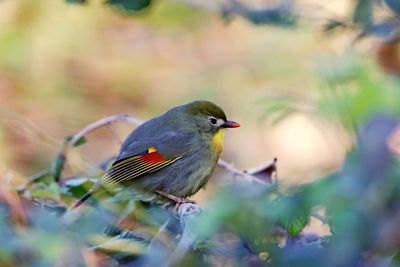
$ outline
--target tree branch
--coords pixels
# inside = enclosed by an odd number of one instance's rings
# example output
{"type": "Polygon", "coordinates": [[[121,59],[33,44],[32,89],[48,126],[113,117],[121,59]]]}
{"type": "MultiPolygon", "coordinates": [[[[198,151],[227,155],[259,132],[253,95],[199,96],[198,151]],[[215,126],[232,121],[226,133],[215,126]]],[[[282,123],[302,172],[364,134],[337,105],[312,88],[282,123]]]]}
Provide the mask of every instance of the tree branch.
{"type": "Polygon", "coordinates": [[[149,243],[147,250],[147,255],[159,255],[155,258],[147,258],[146,265],[144,266],[152,266],[168,267],[173,266],[180,261],[185,254],[192,248],[196,241],[197,237],[192,231],[190,226],[197,216],[201,214],[202,210],[198,205],[187,203],[179,205],[177,212],[166,221],[149,243]],[[173,240],[180,235],[179,241],[176,245],[172,245],[171,240],[173,240]]]}
{"type": "Polygon", "coordinates": [[[202,209],[198,206],[194,204],[189,203],[185,203],[180,205],[178,209],[178,215],[180,219],[180,223],[182,228],[182,234],[179,243],[174,251],[166,261],[164,265],[168,267],[173,265],[181,259],[186,253],[190,248],[192,248],[196,241],[197,236],[192,231],[190,225],[195,219],[198,216],[202,213],[202,209]]]}
{"type": "Polygon", "coordinates": [[[267,185],[271,184],[265,181],[270,179],[263,179],[263,180],[256,176],[257,174],[262,172],[266,170],[270,170],[272,171],[267,173],[272,176],[273,172],[276,172],[276,163],[277,159],[275,157],[275,159],[268,162],[260,166],[247,171],[243,171],[238,169],[234,167],[234,165],[229,163],[222,159],[219,159],[218,164],[218,166],[225,169],[234,175],[240,176],[241,177],[248,182],[253,183],[255,183],[263,185],[267,185]]]}
{"type": "Polygon", "coordinates": [[[119,115],[109,116],[94,122],[90,124],[74,135],[72,139],[67,143],[71,146],[72,146],[80,139],[96,129],[110,124],[111,123],[117,121],[124,121],[130,123],[139,125],[143,123],[143,121],[133,117],[126,114],[121,114],[119,115]]]}

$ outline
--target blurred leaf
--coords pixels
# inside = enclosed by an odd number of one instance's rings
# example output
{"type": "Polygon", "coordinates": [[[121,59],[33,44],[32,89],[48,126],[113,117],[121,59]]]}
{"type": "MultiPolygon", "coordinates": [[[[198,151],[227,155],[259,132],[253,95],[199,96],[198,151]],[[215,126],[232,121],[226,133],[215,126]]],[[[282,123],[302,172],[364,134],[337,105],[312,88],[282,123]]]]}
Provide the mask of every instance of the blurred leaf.
{"type": "Polygon", "coordinates": [[[285,219],[281,221],[281,224],[283,228],[287,231],[290,236],[294,236],[299,234],[304,228],[307,224],[309,219],[309,214],[307,213],[299,213],[298,216],[293,216],[293,217],[289,219],[285,219]]]}
{"type": "Polygon", "coordinates": [[[55,181],[59,181],[59,178],[60,180],[62,170],[63,170],[66,159],[64,152],[62,152],[64,151],[60,152],[56,155],[55,159],[51,168],[51,174],[54,178],[55,181]]]}
{"type": "Polygon", "coordinates": [[[400,1],[398,0],[384,0],[385,3],[395,14],[400,16],[400,1]]]}
{"type": "MultiPolygon", "coordinates": [[[[87,141],[87,139],[83,136],[75,142],[73,146],[76,147],[80,146],[86,143],[87,141]]],[[[73,138],[75,136],[71,135],[69,137],[68,135],[65,139],[65,142],[70,142],[73,138]]]]}
{"type": "Polygon", "coordinates": [[[86,3],[88,1],[86,0],[65,0],[67,3],[80,4],[86,3]]]}
{"type": "Polygon", "coordinates": [[[205,249],[209,248],[220,247],[224,245],[220,242],[212,240],[204,240],[206,241],[197,242],[196,245],[196,249],[205,249]]]}
{"type": "Polygon", "coordinates": [[[303,199],[298,196],[284,196],[278,199],[277,198],[275,209],[276,209],[278,221],[281,226],[287,231],[289,235],[294,236],[299,234],[307,224],[309,220],[310,214],[309,209],[304,203],[303,199]]]}
{"type": "Polygon", "coordinates": [[[80,198],[87,193],[87,192],[94,184],[97,180],[96,179],[84,178],[72,178],[64,182],[63,187],[63,191],[69,195],[75,198],[80,198]]]}
{"type": "Polygon", "coordinates": [[[128,13],[136,13],[144,10],[150,7],[152,0],[107,0],[106,3],[112,6],[119,8],[128,13]]]}
{"type": "Polygon", "coordinates": [[[44,198],[45,197],[56,199],[59,199],[59,194],[58,192],[43,190],[34,190],[36,191],[31,191],[31,193],[30,193],[32,197],[44,198]]]}
{"type": "Polygon", "coordinates": [[[81,137],[76,143],[75,141],[74,147],[77,147],[86,143],[87,141],[87,139],[85,137],[81,137]]]}
{"type": "Polygon", "coordinates": [[[389,267],[400,267],[400,252],[397,252],[392,258],[390,262],[389,267]]]}
{"type": "Polygon", "coordinates": [[[30,192],[31,197],[37,197],[41,198],[46,197],[56,199],[60,199],[60,188],[58,184],[54,182],[54,179],[53,182],[48,184],[41,184],[37,183],[35,188],[34,186],[30,192]]]}
{"type": "Polygon", "coordinates": [[[34,175],[29,178],[28,179],[30,183],[36,183],[40,182],[49,183],[55,180],[50,171],[51,170],[44,170],[34,175]]]}
{"type": "Polygon", "coordinates": [[[368,29],[373,23],[373,0],[358,0],[358,2],[354,10],[353,17],[353,22],[360,25],[363,29],[368,29]]]}
{"type": "Polygon", "coordinates": [[[97,251],[104,251],[114,253],[124,253],[132,255],[142,254],[146,249],[146,245],[143,239],[131,233],[125,232],[111,239],[107,237],[98,236],[95,238],[95,242],[100,244],[91,248],[94,250],[97,251]]]}

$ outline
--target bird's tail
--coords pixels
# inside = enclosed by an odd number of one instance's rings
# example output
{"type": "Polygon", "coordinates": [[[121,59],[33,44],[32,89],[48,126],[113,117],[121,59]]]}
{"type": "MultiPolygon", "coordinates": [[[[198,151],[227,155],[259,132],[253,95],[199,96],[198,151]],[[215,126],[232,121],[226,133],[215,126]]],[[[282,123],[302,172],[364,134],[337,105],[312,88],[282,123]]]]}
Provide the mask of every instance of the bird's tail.
{"type": "Polygon", "coordinates": [[[90,191],[87,193],[81,198],[71,207],[69,211],[73,211],[74,210],[80,206],[89,199],[92,195],[91,191],[90,191]]]}
{"type": "Polygon", "coordinates": [[[107,181],[108,173],[104,174],[97,183],[93,185],[91,189],[82,197],[68,210],[71,211],[72,211],[78,208],[90,198],[94,196],[99,196],[97,195],[107,191],[105,186],[104,188],[104,181],[107,181]]]}
{"type": "MultiPolygon", "coordinates": [[[[68,210],[68,212],[76,209],[86,202],[89,198],[99,196],[97,195],[103,192],[104,192],[104,187],[102,186],[102,182],[97,182],[97,183],[93,185],[91,189],[82,197],[68,210]]],[[[103,176],[100,181],[102,181],[105,176],[103,176]]]]}

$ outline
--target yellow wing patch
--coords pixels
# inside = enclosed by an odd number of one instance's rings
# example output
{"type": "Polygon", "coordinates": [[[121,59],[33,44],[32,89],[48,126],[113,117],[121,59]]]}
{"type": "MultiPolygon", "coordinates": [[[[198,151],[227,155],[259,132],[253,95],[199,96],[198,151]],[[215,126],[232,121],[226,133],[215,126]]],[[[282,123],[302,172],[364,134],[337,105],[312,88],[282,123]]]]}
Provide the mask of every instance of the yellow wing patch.
{"type": "Polygon", "coordinates": [[[155,147],[151,147],[148,149],[148,153],[158,152],[157,151],[155,147]]]}

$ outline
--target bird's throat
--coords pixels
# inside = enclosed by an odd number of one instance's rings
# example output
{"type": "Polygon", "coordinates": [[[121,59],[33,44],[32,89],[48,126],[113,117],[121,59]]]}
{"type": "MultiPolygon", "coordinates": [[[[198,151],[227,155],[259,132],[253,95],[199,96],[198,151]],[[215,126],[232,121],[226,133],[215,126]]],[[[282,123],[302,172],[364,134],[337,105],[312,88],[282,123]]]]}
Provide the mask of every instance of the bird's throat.
{"type": "Polygon", "coordinates": [[[225,129],[219,129],[216,134],[212,137],[212,143],[218,155],[222,152],[223,148],[224,130],[225,129]]]}

